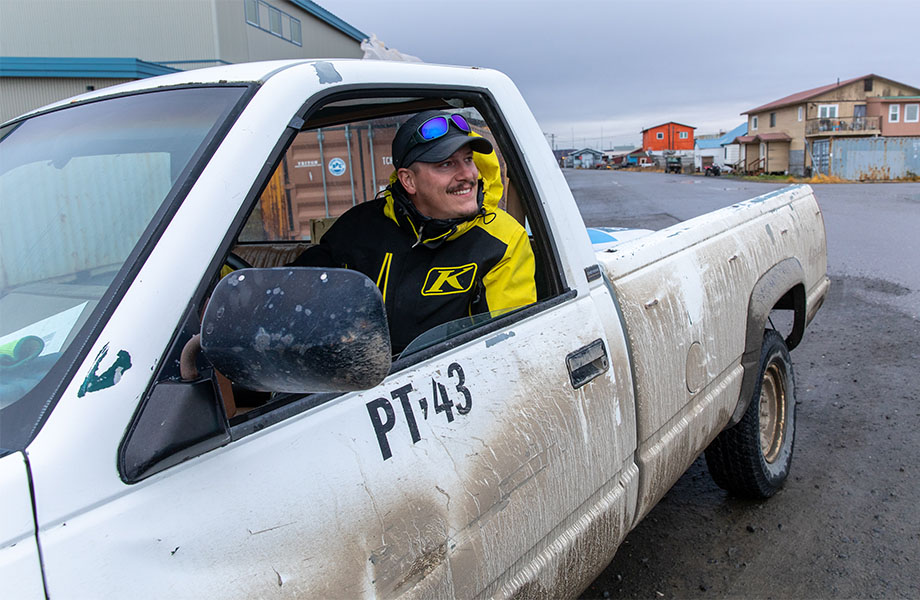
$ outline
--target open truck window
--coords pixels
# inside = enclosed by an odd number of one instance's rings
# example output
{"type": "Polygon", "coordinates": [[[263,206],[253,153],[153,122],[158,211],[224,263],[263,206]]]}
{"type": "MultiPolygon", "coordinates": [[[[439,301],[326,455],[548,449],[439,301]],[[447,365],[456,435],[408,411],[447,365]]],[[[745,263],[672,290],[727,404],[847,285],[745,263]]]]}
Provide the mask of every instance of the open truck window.
{"type": "MultiPolygon", "coordinates": [[[[484,95],[467,93],[445,97],[442,91],[430,95],[366,97],[354,92],[330,98],[304,115],[302,127],[280,140],[275,160],[254,185],[247,211],[238,218],[238,230],[228,231],[226,254],[211,261],[220,269],[201,285],[202,296],[193,301],[151,389],[146,405],[163,405],[168,397],[190,404],[199,396],[220,396],[214,405],[223,409],[223,418],[210,412],[202,418],[201,431],[188,431],[184,450],[151,447],[140,432],[128,438],[127,455],[140,454],[146,457],[135,462],[127,479],[139,479],[210,447],[199,442],[209,436],[217,445],[247,434],[321,404],[340,394],[330,393],[300,394],[252,391],[198,361],[203,369],[198,375],[209,383],[183,383],[180,366],[198,329],[213,286],[223,277],[232,277],[236,269],[285,267],[322,238],[336,220],[349,209],[377,198],[394,179],[391,144],[399,125],[418,112],[431,109],[447,110],[463,115],[477,134],[491,141],[497,157],[502,191],[498,206],[525,227],[535,259],[537,304],[449,321],[424,332],[392,358],[394,372],[506,326],[538,310],[565,290],[536,198],[512,139],[503,128],[500,116],[484,95]]],[[[135,422],[156,421],[141,409],[135,422]]]]}

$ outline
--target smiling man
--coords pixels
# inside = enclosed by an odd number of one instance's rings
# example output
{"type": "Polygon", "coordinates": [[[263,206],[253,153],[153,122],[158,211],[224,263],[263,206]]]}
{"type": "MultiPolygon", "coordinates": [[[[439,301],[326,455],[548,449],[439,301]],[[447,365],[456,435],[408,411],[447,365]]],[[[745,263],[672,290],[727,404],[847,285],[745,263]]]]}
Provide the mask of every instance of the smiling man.
{"type": "Polygon", "coordinates": [[[428,111],[414,115],[399,128],[391,146],[395,171],[390,178],[390,184],[378,198],[354,207],[341,216],[316,246],[303,253],[293,265],[341,267],[361,271],[377,284],[385,302],[394,354],[401,351],[420,334],[446,322],[485,313],[499,313],[535,302],[534,258],[526,232],[515,219],[497,207],[503,193],[498,160],[489,141],[474,134],[465,118],[459,113],[428,111]]]}

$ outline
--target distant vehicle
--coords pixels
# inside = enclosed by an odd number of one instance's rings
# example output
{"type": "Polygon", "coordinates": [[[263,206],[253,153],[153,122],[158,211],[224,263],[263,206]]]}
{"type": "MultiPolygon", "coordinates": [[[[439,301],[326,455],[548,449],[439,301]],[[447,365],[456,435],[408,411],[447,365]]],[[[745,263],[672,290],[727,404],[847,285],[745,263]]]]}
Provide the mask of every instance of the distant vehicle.
{"type": "Polygon", "coordinates": [[[717,164],[710,164],[712,165],[707,165],[704,169],[705,176],[721,176],[721,167],[717,164]]]}
{"type": "Polygon", "coordinates": [[[681,158],[678,156],[670,156],[666,158],[666,167],[665,171],[668,173],[682,173],[682,167],[681,158]]]}

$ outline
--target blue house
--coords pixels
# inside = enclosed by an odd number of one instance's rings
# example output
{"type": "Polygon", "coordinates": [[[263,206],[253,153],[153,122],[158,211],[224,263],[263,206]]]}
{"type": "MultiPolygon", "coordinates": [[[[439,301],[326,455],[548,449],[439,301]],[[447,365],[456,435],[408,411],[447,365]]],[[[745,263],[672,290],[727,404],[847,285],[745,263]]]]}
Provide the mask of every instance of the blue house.
{"type": "Polygon", "coordinates": [[[695,140],[694,155],[694,165],[696,170],[700,171],[713,164],[719,165],[722,169],[727,165],[733,165],[738,162],[740,155],[740,145],[733,143],[734,139],[740,136],[746,135],[748,126],[746,122],[716,138],[695,140]]]}

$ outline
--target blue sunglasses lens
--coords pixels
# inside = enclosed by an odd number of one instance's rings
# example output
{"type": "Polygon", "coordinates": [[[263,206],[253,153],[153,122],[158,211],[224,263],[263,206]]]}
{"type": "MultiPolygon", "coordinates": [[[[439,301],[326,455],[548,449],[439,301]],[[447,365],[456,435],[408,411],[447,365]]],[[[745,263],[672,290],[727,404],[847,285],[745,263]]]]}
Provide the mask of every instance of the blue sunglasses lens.
{"type": "Polygon", "coordinates": [[[434,117],[421,125],[418,131],[424,140],[429,141],[440,137],[446,134],[449,125],[446,117],[434,117]]]}
{"type": "Polygon", "coordinates": [[[456,126],[460,129],[468,133],[472,130],[470,126],[463,116],[456,114],[452,114],[451,118],[456,126]]]}

